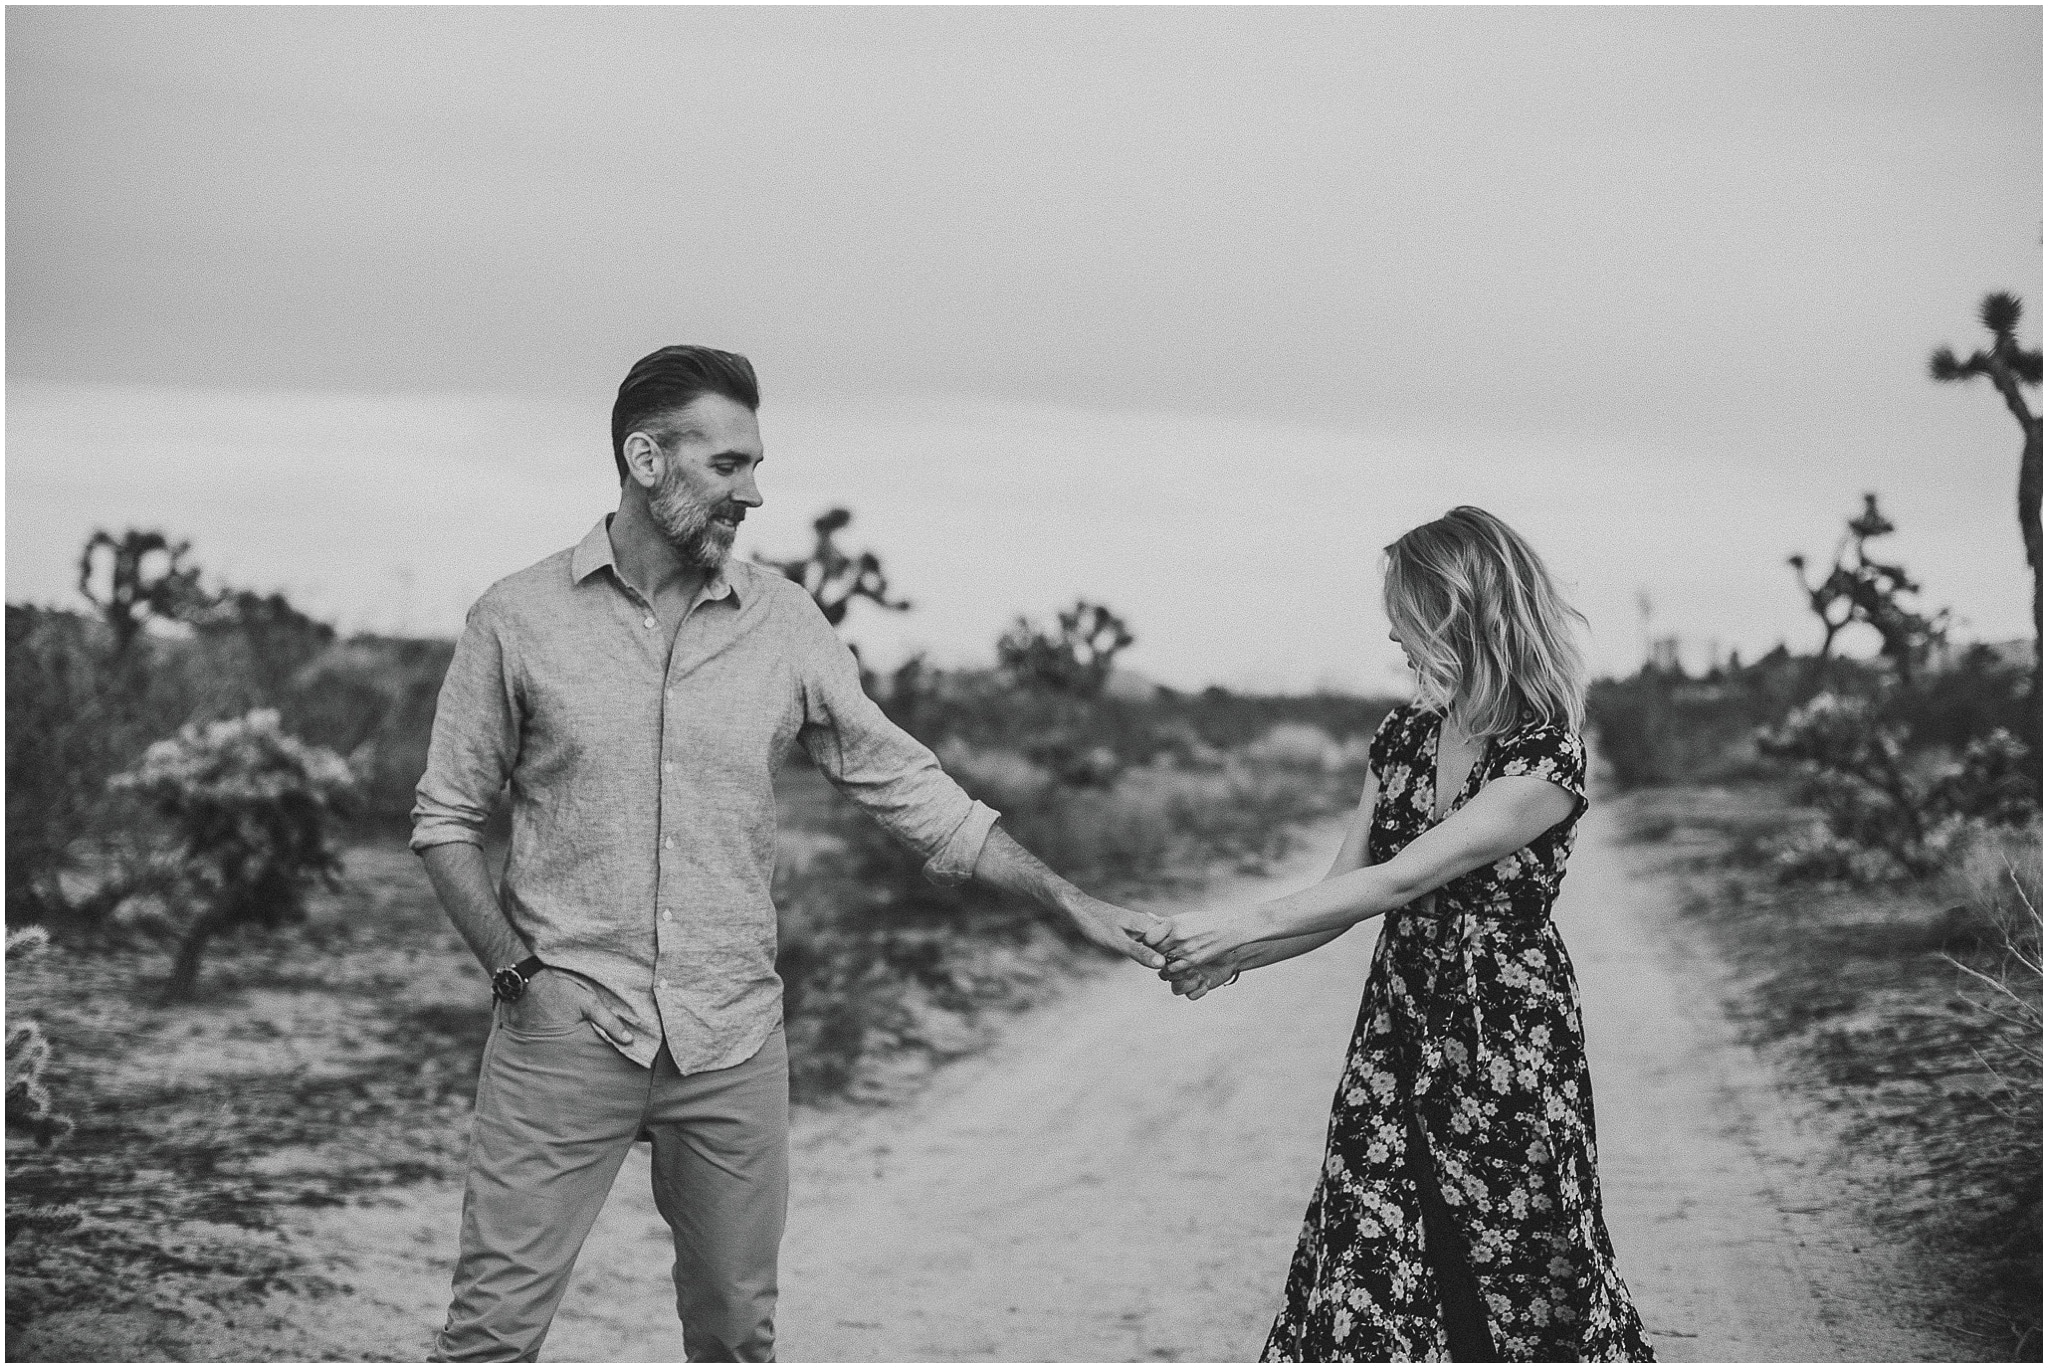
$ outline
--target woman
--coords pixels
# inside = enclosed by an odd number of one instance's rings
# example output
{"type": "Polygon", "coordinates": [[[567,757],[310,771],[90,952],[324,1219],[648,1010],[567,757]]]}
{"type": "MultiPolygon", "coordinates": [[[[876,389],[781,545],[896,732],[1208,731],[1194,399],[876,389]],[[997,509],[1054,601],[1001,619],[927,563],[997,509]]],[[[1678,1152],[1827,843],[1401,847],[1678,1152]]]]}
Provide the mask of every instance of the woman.
{"type": "Polygon", "coordinates": [[[1156,938],[1176,991],[1195,998],[1249,970],[1317,949],[1360,921],[1387,913],[1330,1123],[1327,1151],[1264,1360],[1650,1360],[1640,1321],[1615,1266],[1597,1188],[1592,1104],[1574,970],[1549,915],[1585,802],[1581,657],[1570,632],[1575,617],[1531,547],[1495,516],[1462,506],[1386,548],[1385,609],[1418,683],[1419,702],[1391,712],[1372,739],[1364,798],[1329,876],[1316,887],[1248,910],[1184,913],[1156,938]]]}

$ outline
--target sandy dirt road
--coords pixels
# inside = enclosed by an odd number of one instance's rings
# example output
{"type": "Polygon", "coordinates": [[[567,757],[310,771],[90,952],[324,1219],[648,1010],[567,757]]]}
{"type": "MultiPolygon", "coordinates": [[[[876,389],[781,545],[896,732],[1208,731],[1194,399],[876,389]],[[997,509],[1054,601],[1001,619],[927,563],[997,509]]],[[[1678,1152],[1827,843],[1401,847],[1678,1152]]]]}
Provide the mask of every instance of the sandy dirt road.
{"type": "MultiPolygon", "coordinates": [[[[1018,1022],[988,1054],[952,1066],[915,1102],[890,1111],[826,1110],[800,1113],[778,1335],[784,1360],[1247,1360],[1260,1349],[1321,1154],[1324,1124],[1376,934],[1370,926],[1190,1005],[1135,965],[1114,967],[1018,1022]]],[[[1660,1357],[1669,1360],[1949,1359],[1969,1352],[1917,1323],[1910,1272],[1866,1240],[1809,1137],[1716,1008],[1717,971],[1616,837],[1611,810],[1589,815],[1557,914],[1584,986],[1608,1219],[1622,1264],[1660,1357]]],[[[679,1359],[682,1344],[670,1306],[668,1234],[649,1198],[644,1147],[637,1147],[587,1248],[543,1356],[556,1361],[679,1359]]],[[[329,1230],[357,1250],[354,1282],[381,1305],[374,1334],[358,1301],[354,1334],[331,1324],[355,1356],[418,1354],[444,1307],[458,1197],[452,1189],[329,1230]]],[[[1339,838],[1331,826],[1274,876],[1214,887],[1206,902],[1272,896],[1319,874],[1339,838]]]]}

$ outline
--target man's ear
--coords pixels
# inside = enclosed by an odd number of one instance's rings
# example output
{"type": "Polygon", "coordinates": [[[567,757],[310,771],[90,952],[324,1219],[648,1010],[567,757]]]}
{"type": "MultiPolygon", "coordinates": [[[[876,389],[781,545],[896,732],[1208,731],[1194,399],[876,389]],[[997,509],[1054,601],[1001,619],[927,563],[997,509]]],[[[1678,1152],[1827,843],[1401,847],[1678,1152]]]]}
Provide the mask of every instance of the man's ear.
{"type": "Polygon", "coordinates": [[[628,479],[647,490],[658,488],[664,468],[665,454],[652,436],[642,431],[634,431],[627,436],[622,446],[622,453],[626,462],[628,479]]]}

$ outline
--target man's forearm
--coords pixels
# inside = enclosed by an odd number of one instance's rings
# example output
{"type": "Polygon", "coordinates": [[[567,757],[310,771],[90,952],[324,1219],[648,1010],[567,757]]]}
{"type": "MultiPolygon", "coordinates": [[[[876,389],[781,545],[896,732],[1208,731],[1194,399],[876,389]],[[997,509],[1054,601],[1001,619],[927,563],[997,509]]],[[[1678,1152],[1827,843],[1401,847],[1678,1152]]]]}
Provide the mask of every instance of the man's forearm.
{"type": "Polygon", "coordinates": [[[973,869],[975,880],[998,890],[1031,900],[1048,909],[1073,915],[1083,902],[1092,901],[1086,894],[1047,866],[997,825],[990,829],[973,869]]]}
{"type": "Polygon", "coordinates": [[[526,958],[531,952],[506,920],[481,847],[463,841],[429,847],[422,855],[428,875],[448,916],[487,974],[526,958]]]}
{"type": "Polygon", "coordinates": [[[1067,915],[1090,941],[1152,968],[1162,967],[1165,959],[1147,943],[1146,937],[1158,934],[1166,922],[1152,914],[1121,908],[1090,896],[1067,881],[1016,842],[999,825],[990,829],[972,871],[976,881],[1067,915]]]}

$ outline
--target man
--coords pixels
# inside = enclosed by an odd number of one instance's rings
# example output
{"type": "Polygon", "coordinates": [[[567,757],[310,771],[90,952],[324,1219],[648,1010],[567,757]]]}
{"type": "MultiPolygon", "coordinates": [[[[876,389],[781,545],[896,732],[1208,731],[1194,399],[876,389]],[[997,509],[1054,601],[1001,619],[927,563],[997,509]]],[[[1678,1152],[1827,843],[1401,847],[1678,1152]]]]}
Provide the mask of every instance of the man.
{"type": "Polygon", "coordinates": [[[1020,847],[862,692],[852,657],[800,586],[728,555],[745,510],[761,505],[757,379],[745,357],[684,345],[643,357],[621,384],[611,423],[621,502],[580,543],[494,585],[471,610],[441,693],[411,836],[448,914],[491,978],[497,1005],[479,1079],[452,1307],[434,1353],[443,1360],[535,1359],[580,1249],[631,1143],[651,1139],[655,1202],[675,1234],[677,1304],[690,1360],[772,1359],[777,1255],[786,1206],[788,1083],[770,882],[776,853],[772,775],[793,744],[802,744],[823,773],[926,861],[926,876],[943,883],[975,879],[1069,915],[1090,939],[1157,969],[1164,959],[1137,937],[1164,924],[1085,896],[1020,847]],[[482,827],[509,782],[513,839],[501,889],[494,888],[482,849],[482,827]]]}

